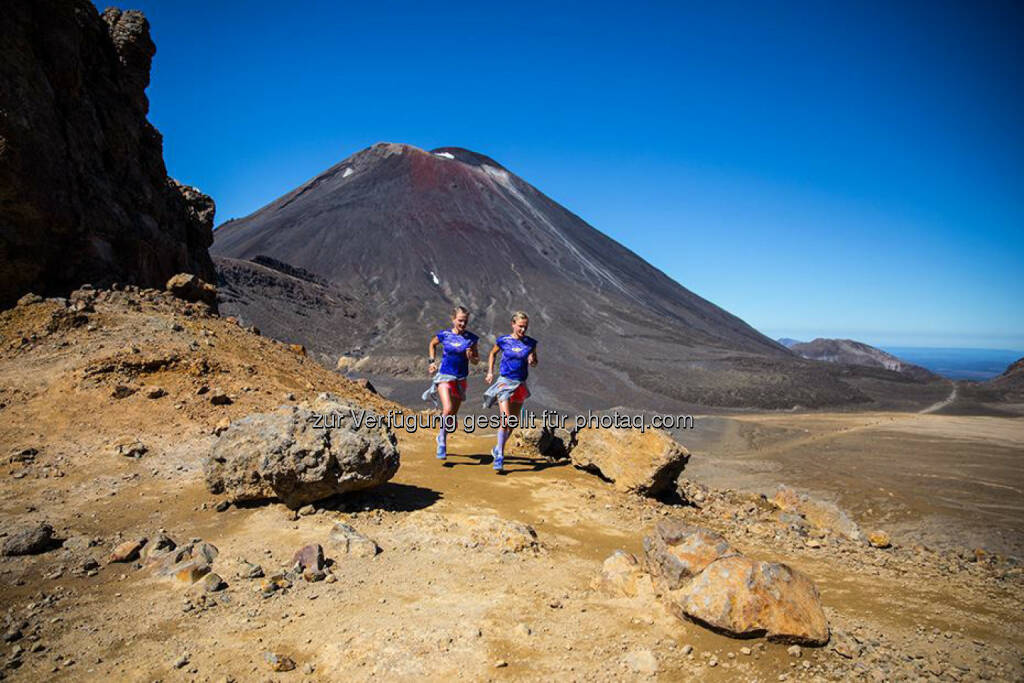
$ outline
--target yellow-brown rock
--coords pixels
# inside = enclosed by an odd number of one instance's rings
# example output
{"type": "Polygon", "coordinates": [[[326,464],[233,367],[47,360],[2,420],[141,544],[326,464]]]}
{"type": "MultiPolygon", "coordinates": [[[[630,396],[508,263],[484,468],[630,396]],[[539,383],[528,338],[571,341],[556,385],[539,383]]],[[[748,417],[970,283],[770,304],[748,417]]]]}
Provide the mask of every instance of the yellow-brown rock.
{"type": "Polygon", "coordinates": [[[601,429],[587,429],[580,431],[577,435],[577,443],[570,454],[573,464],[578,468],[593,472],[614,483],[615,488],[624,492],[655,496],[674,487],[676,479],[683,470],[689,458],[689,452],[672,438],[660,431],[621,428],[601,429]]]}

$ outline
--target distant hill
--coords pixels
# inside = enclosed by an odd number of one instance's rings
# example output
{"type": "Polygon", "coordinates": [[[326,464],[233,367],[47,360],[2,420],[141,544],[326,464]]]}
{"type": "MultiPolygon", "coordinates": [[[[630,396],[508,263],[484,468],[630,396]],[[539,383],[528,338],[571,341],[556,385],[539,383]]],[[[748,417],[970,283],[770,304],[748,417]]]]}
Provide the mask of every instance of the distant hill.
{"type": "Polygon", "coordinates": [[[1004,400],[1024,400],[1024,358],[1020,358],[1009,366],[1002,374],[995,378],[984,383],[983,384],[1003,395],[1004,400]]]}
{"type": "Polygon", "coordinates": [[[777,339],[777,342],[788,348],[792,348],[792,345],[804,343],[798,340],[786,337],[777,339]]]}
{"type": "Polygon", "coordinates": [[[871,367],[877,367],[896,372],[924,381],[931,381],[939,377],[924,367],[908,363],[893,355],[875,347],[854,340],[818,338],[810,342],[799,342],[789,345],[790,350],[804,358],[826,362],[871,367]]]}

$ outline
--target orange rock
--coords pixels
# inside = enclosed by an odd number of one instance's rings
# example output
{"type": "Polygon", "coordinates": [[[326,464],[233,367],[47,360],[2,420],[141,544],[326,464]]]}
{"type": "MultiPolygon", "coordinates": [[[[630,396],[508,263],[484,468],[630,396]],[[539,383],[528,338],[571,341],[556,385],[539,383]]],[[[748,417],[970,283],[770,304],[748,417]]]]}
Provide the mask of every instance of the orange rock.
{"type": "Polygon", "coordinates": [[[783,564],[759,562],[741,555],[733,555],[716,560],[705,568],[675,600],[676,607],[684,616],[731,636],[746,637],[765,635],[770,639],[810,645],[821,645],[829,640],[829,630],[816,587],[807,576],[783,564]]]}
{"type": "Polygon", "coordinates": [[[113,549],[109,557],[109,563],[124,563],[133,561],[139,558],[139,553],[148,541],[144,537],[123,542],[113,549]]]}
{"type": "Polygon", "coordinates": [[[870,545],[876,548],[887,548],[891,546],[891,539],[888,533],[880,530],[874,530],[868,536],[868,541],[870,545]]]}
{"type": "Polygon", "coordinates": [[[689,459],[689,451],[663,432],[652,430],[642,432],[638,429],[621,428],[595,429],[587,428],[577,434],[577,443],[569,455],[575,467],[598,473],[604,478],[613,482],[616,489],[626,492],[654,496],[674,487],[676,480],[689,459]]]}
{"type": "Polygon", "coordinates": [[[695,576],[716,560],[738,552],[720,535],[710,530],[689,525],[679,520],[665,519],[658,522],[655,526],[653,534],[644,538],[644,551],[648,567],[658,584],[669,590],[682,588],[695,576]]]}

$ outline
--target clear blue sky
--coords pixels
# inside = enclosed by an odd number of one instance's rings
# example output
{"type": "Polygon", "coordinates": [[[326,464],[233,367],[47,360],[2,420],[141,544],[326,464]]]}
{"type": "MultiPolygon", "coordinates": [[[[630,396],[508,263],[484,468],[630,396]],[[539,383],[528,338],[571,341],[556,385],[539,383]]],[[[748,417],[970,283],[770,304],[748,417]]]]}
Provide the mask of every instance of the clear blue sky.
{"type": "Polygon", "coordinates": [[[215,197],[219,221],[248,214],[343,158],[379,140],[404,142],[426,148],[453,144],[488,154],[688,287],[771,336],[843,336],[876,344],[1024,348],[1024,6],[1018,2],[842,3],[692,3],[262,3],[139,0],[123,7],[145,10],[158,48],[150,86],[151,120],[163,133],[169,173],[215,197]]]}

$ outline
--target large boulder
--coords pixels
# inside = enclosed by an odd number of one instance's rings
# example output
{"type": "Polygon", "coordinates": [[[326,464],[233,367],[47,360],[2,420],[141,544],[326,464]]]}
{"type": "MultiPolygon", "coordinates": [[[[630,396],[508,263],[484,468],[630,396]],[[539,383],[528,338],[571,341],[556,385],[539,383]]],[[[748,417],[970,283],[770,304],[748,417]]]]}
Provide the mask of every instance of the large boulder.
{"type": "MultiPolygon", "coordinates": [[[[726,635],[742,638],[766,636],[770,639],[810,645],[821,645],[829,640],[829,630],[816,587],[808,577],[784,564],[760,562],[743,555],[717,532],[672,519],[658,521],[651,534],[644,538],[644,568],[649,575],[656,593],[679,618],[694,621],[726,635]]],[[[607,560],[596,583],[615,592],[627,595],[635,594],[637,561],[629,556],[616,554],[607,560]]]]}
{"type": "Polygon", "coordinates": [[[760,562],[741,555],[732,555],[715,560],[693,579],[680,596],[674,598],[675,604],[682,615],[728,635],[736,637],[766,636],[770,639],[809,645],[823,645],[829,640],[829,630],[816,587],[808,577],[784,564],[760,562]]]}
{"type": "Polygon", "coordinates": [[[207,488],[213,493],[224,494],[232,501],[258,500],[277,497],[290,507],[295,508],[337,494],[374,487],[391,479],[398,470],[400,461],[394,434],[384,427],[371,427],[365,422],[358,424],[349,411],[361,412],[361,408],[343,403],[329,395],[322,395],[315,401],[292,407],[284,407],[273,413],[252,414],[234,422],[220,435],[204,465],[207,488]]]}
{"type": "Polygon", "coordinates": [[[863,533],[855,522],[841,509],[833,503],[818,499],[796,491],[784,485],[780,485],[770,502],[783,512],[800,515],[812,526],[820,530],[839,535],[851,540],[859,541],[863,539],[863,533]]]}
{"type": "Polygon", "coordinates": [[[650,496],[656,496],[672,489],[689,459],[689,451],[662,431],[619,428],[605,429],[589,428],[580,431],[576,437],[576,444],[569,454],[574,466],[592,472],[612,482],[616,488],[622,491],[650,496]]]}
{"type": "Polygon", "coordinates": [[[644,538],[643,545],[647,567],[658,584],[668,590],[681,589],[713,562],[723,557],[739,554],[724,537],[708,529],[688,525],[678,520],[664,519],[656,523],[653,533],[644,538]]]}
{"type": "Polygon", "coordinates": [[[213,282],[216,276],[208,250],[212,242],[214,202],[207,196],[168,177],[162,154],[162,135],[147,121],[148,101],[145,93],[155,50],[147,20],[141,12],[108,9],[101,15],[89,0],[18,0],[4,3],[0,32],[0,266],[0,309],[11,305],[27,291],[63,296],[85,281],[101,287],[117,282],[160,288],[174,273],[191,272],[213,282]]]}

